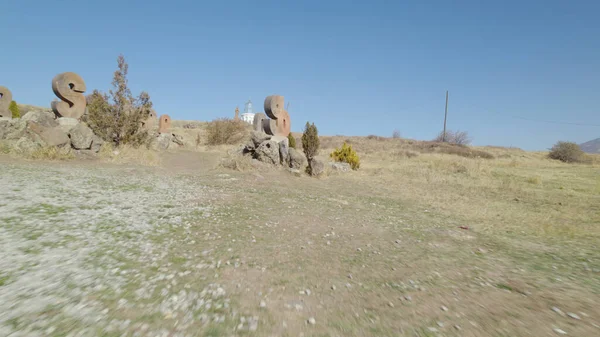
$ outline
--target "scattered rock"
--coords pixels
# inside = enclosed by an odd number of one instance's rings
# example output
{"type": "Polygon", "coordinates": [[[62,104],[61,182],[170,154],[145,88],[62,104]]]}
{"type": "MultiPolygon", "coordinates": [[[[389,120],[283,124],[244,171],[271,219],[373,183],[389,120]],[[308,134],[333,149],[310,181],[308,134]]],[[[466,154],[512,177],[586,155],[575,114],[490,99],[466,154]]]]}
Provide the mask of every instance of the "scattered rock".
{"type": "Polygon", "coordinates": [[[3,139],[5,135],[9,132],[10,128],[11,124],[12,126],[11,120],[7,119],[0,119],[0,139],[3,139]]]}
{"type": "Polygon", "coordinates": [[[308,324],[313,325],[317,324],[316,323],[316,321],[314,317],[310,317],[308,320],[308,324]]]}
{"type": "Polygon", "coordinates": [[[175,134],[171,134],[172,138],[172,142],[180,146],[184,146],[183,137],[175,134]]]}
{"type": "Polygon", "coordinates": [[[560,309],[556,307],[552,307],[551,309],[556,313],[562,316],[566,315],[560,310],[560,309]]]}
{"type": "Polygon", "coordinates": [[[283,165],[287,166],[289,161],[289,145],[288,140],[286,137],[284,141],[279,142],[279,147],[280,163],[283,165]]]}
{"type": "Polygon", "coordinates": [[[314,158],[313,158],[310,164],[311,168],[311,175],[314,176],[320,176],[324,171],[324,164],[321,160],[314,158]]]}
{"type": "Polygon", "coordinates": [[[306,164],[306,159],[304,155],[299,151],[293,148],[288,148],[288,160],[290,168],[298,170],[301,170],[306,164]]]}
{"type": "Polygon", "coordinates": [[[351,167],[350,164],[343,162],[329,162],[329,165],[333,170],[341,172],[347,172],[351,171],[351,167]]]}
{"type": "Polygon", "coordinates": [[[445,306],[441,306],[441,310],[446,312],[447,310],[448,312],[448,308],[445,306]]]}
{"type": "Polygon", "coordinates": [[[92,139],[92,141],[91,150],[96,153],[99,152],[100,149],[104,143],[104,142],[99,136],[95,135],[94,135],[92,139]]]}
{"type": "Polygon", "coordinates": [[[83,150],[90,149],[95,135],[93,132],[85,123],[81,122],[74,127],[69,133],[69,136],[71,140],[71,145],[74,149],[83,150]]]}
{"type": "Polygon", "coordinates": [[[277,165],[280,163],[279,146],[277,142],[268,140],[264,142],[259,145],[255,151],[255,156],[259,161],[271,164],[277,165]]]}
{"type": "Polygon", "coordinates": [[[259,307],[261,308],[265,308],[267,305],[265,301],[263,299],[261,302],[260,300],[260,304],[259,307]]]}
{"type": "Polygon", "coordinates": [[[568,312],[567,315],[568,317],[578,320],[582,319],[579,317],[581,316],[576,315],[578,314],[568,312]]]}
{"type": "Polygon", "coordinates": [[[438,331],[438,329],[434,327],[428,327],[427,329],[431,332],[437,333],[438,331]]]}
{"type": "Polygon", "coordinates": [[[459,331],[463,330],[462,329],[459,325],[454,325],[454,328],[459,331]]]}
{"type": "Polygon", "coordinates": [[[336,286],[334,284],[333,286],[332,284],[331,289],[335,291],[336,290],[336,286]]]}
{"type": "Polygon", "coordinates": [[[154,147],[159,150],[167,150],[169,147],[172,141],[172,134],[168,133],[160,133],[156,139],[156,141],[153,147],[154,147]]]}
{"type": "Polygon", "coordinates": [[[553,331],[557,333],[557,334],[566,335],[568,334],[563,330],[558,328],[554,328],[553,331]]]}
{"type": "MultiPolygon", "coordinates": [[[[21,138],[17,140],[14,146],[19,150],[28,153],[26,152],[31,152],[41,148],[42,146],[41,140],[37,140],[37,141],[32,139],[29,137],[21,137],[21,138]]],[[[37,138],[39,139],[39,137],[35,137],[37,138]]]]}

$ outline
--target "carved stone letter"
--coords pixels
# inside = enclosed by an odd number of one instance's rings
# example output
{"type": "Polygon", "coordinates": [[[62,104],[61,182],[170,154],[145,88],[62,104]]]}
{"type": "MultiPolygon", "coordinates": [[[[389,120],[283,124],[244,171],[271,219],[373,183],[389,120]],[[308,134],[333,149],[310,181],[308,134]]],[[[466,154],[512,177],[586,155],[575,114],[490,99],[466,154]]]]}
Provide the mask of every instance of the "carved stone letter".
{"type": "Polygon", "coordinates": [[[9,109],[10,104],[12,101],[12,95],[11,91],[7,88],[3,86],[0,86],[0,117],[3,118],[12,118],[12,114],[9,109]]]}
{"type": "Polygon", "coordinates": [[[85,82],[83,80],[78,74],[71,72],[65,72],[54,77],[52,81],[52,89],[56,96],[62,100],[60,101],[54,101],[51,103],[52,109],[57,117],[65,117],[79,119],[84,114],[86,106],[86,100],[83,94],[86,90],[85,82]]]}
{"type": "Polygon", "coordinates": [[[160,116],[159,123],[159,133],[168,133],[171,128],[171,119],[169,115],[164,114],[160,116]]]}

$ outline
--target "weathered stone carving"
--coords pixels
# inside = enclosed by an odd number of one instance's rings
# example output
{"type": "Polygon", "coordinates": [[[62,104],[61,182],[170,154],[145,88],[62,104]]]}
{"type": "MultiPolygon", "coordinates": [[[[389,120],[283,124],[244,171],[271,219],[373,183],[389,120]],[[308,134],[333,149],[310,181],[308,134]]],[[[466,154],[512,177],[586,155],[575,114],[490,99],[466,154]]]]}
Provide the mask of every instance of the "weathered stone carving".
{"type": "Polygon", "coordinates": [[[262,124],[263,132],[264,132],[269,135],[273,135],[276,133],[277,127],[277,123],[275,120],[269,119],[264,119],[262,120],[262,124]]]}
{"type": "Polygon", "coordinates": [[[153,129],[156,127],[157,123],[157,120],[156,113],[152,108],[148,114],[146,119],[142,122],[142,127],[143,127],[147,130],[153,129]]]}
{"type": "Polygon", "coordinates": [[[79,119],[84,114],[86,106],[86,100],[83,94],[86,90],[86,86],[84,81],[78,74],[71,72],[65,72],[55,76],[52,81],[52,89],[56,96],[63,101],[54,101],[51,103],[52,109],[57,117],[65,117],[79,119]]]}
{"type": "Polygon", "coordinates": [[[280,136],[287,137],[289,134],[291,130],[291,126],[289,113],[287,111],[283,110],[281,114],[279,116],[276,121],[276,130],[275,134],[276,136],[280,136]]]}
{"type": "Polygon", "coordinates": [[[267,116],[273,119],[278,119],[278,117],[284,110],[284,97],[279,95],[271,95],[266,98],[264,104],[264,109],[267,116]]]}
{"type": "Polygon", "coordinates": [[[239,107],[236,107],[235,112],[234,120],[236,121],[240,120],[239,113],[239,107]]]}
{"type": "Polygon", "coordinates": [[[263,125],[263,120],[267,119],[266,118],[265,114],[261,113],[257,113],[254,115],[253,126],[253,130],[255,131],[264,132],[263,125]]]}
{"type": "MultiPolygon", "coordinates": [[[[271,118],[271,122],[263,121],[262,123],[264,132],[270,135],[287,137],[289,135],[291,128],[291,122],[289,114],[284,108],[284,97],[279,95],[271,95],[266,98],[264,104],[265,114],[271,118]]],[[[255,124],[255,130],[260,131],[256,129],[256,121],[255,124]]]]}
{"type": "Polygon", "coordinates": [[[164,114],[160,116],[159,123],[159,133],[168,133],[171,128],[171,119],[169,115],[164,114]]]}
{"type": "Polygon", "coordinates": [[[12,118],[12,114],[10,110],[9,109],[10,104],[12,100],[12,95],[11,91],[7,88],[3,86],[0,86],[0,118],[12,118]]]}

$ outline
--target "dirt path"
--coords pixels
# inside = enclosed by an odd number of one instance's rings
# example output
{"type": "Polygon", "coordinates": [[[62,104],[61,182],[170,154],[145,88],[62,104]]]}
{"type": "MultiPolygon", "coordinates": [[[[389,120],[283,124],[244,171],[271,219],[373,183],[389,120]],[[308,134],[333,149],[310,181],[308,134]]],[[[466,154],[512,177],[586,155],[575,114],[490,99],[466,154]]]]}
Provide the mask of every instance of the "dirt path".
{"type": "Polygon", "coordinates": [[[0,158],[0,336],[449,336],[555,336],[565,331],[570,336],[592,336],[600,333],[600,280],[597,256],[582,248],[581,252],[562,250],[562,246],[543,243],[533,239],[496,236],[458,228],[470,224],[431,211],[368,180],[356,179],[353,173],[321,179],[292,176],[282,170],[241,173],[218,168],[219,154],[209,153],[165,153],[159,168],[85,162],[43,163],[0,158]]]}

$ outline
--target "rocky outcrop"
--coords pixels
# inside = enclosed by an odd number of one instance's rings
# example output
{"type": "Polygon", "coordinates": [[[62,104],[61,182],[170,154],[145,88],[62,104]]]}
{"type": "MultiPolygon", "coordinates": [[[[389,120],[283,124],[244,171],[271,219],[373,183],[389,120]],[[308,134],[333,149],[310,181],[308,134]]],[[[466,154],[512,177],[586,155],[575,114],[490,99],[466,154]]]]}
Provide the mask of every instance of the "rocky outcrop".
{"type": "Polygon", "coordinates": [[[45,111],[31,111],[19,119],[16,120],[27,122],[34,122],[45,127],[55,127],[59,125],[53,113],[45,111]]]}
{"type": "Polygon", "coordinates": [[[102,139],[93,133],[93,131],[84,123],[73,119],[63,118],[55,119],[52,112],[35,110],[29,112],[22,118],[0,120],[0,142],[7,144],[10,147],[25,152],[30,152],[43,147],[70,147],[75,150],[88,151],[95,153],[99,151],[103,143],[102,139]]]}
{"type": "Polygon", "coordinates": [[[65,133],[58,127],[46,127],[36,123],[37,122],[28,122],[27,129],[34,133],[38,135],[41,141],[41,145],[63,147],[68,144],[69,144],[70,140],[69,136],[65,133]]]}
{"type": "Polygon", "coordinates": [[[289,141],[287,137],[276,136],[272,136],[260,131],[253,131],[247,144],[238,149],[234,149],[233,153],[243,155],[247,155],[258,161],[272,165],[282,165],[289,168],[295,172],[303,169],[306,165],[306,160],[304,155],[295,149],[289,147],[289,141]]]}

